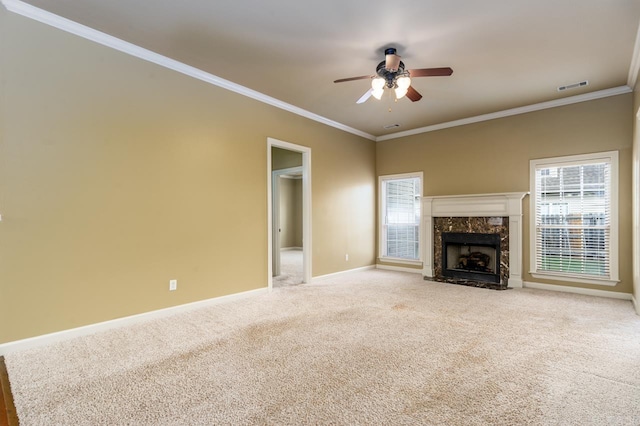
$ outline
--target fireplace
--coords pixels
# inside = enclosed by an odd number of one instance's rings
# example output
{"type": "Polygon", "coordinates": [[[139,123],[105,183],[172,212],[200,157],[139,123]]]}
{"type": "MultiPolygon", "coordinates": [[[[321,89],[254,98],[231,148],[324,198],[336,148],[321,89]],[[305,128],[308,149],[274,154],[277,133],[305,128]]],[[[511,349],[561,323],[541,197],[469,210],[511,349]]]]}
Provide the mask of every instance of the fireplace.
{"type": "MultiPolygon", "coordinates": [[[[501,289],[523,286],[522,273],[522,199],[529,193],[523,192],[458,195],[444,196],[426,196],[422,198],[423,204],[423,275],[425,279],[457,283],[464,281],[481,283],[482,287],[501,289]],[[449,267],[443,268],[443,244],[441,239],[443,233],[488,234],[498,234],[500,239],[495,255],[490,263],[495,266],[493,271],[499,278],[487,281],[487,271],[480,271],[482,276],[472,279],[447,276],[443,275],[443,269],[458,269],[449,267]]],[[[477,264],[487,260],[481,255],[474,255],[473,262],[477,264]]],[[[456,251],[453,255],[447,254],[448,259],[451,255],[460,264],[459,255],[456,251]]],[[[474,249],[473,252],[482,253],[484,249],[474,249]]],[[[474,274],[479,271],[466,271],[474,274]]]]}
{"type": "Polygon", "coordinates": [[[507,217],[435,217],[434,222],[434,258],[435,272],[433,279],[437,281],[500,290],[506,290],[510,274],[509,257],[509,221],[507,217]]]}
{"type": "Polygon", "coordinates": [[[442,276],[450,278],[492,283],[501,283],[500,262],[501,257],[500,248],[501,239],[499,234],[442,232],[442,276]]]}

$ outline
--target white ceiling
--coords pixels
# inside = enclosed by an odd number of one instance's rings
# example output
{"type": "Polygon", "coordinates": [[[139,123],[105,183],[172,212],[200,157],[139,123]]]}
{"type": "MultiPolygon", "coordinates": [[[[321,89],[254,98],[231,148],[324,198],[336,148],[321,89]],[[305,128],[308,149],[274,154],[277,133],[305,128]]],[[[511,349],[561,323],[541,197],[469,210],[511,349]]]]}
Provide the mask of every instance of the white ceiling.
{"type": "Polygon", "coordinates": [[[373,0],[275,1],[242,0],[234,1],[191,0],[166,2],[154,0],[27,0],[29,4],[93,28],[371,135],[380,136],[524,106],[627,85],[631,73],[640,16],[640,0],[408,0],[393,3],[373,0]],[[378,101],[371,97],[364,105],[354,103],[370,86],[368,79],[336,84],[334,79],[374,74],[385,47],[396,47],[408,69],[451,66],[455,72],[451,77],[414,78],[412,84],[424,97],[415,104],[405,98],[395,102],[390,97],[378,101]],[[587,87],[559,92],[556,87],[585,80],[590,81],[587,87]],[[384,130],[383,125],[400,124],[396,129],[384,130]]]}

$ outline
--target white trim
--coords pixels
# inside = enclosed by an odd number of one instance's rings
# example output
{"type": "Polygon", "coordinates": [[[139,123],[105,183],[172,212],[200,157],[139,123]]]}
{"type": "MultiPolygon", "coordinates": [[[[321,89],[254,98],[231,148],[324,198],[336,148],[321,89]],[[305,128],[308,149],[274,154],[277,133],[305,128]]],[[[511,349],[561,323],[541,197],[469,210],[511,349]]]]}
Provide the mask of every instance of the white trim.
{"type": "Polygon", "coordinates": [[[633,297],[631,293],[625,293],[603,290],[591,289],[580,287],[574,287],[558,285],[547,284],[525,281],[524,284],[524,288],[529,288],[552,291],[571,293],[592,296],[626,300],[632,301],[633,297]]]}
{"type": "Polygon", "coordinates": [[[628,86],[621,86],[612,88],[559,99],[520,107],[496,112],[432,125],[428,126],[390,134],[375,138],[376,142],[384,141],[409,136],[460,126],[512,116],[578,103],[624,94],[631,93],[632,89],[628,86]]]}
{"type": "MultiPolygon", "coordinates": [[[[286,175],[296,173],[301,173],[303,168],[301,167],[303,166],[295,166],[297,167],[293,167],[282,169],[272,170],[273,173],[283,174],[286,175]]],[[[288,176],[282,176],[284,177],[293,178],[295,177],[288,176]]],[[[300,175],[299,178],[302,178],[302,175],[300,175]]],[[[294,178],[298,178],[297,176],[294,178]]]]}
{"type": "Polygon", "coordinates": [[[524,284],[524,281],[523,281],[521,276],[514,277],[510,276],[509,275],[507,287],[512,288],[523,288],[524,284]]]}
{"type": "Polygon", "coordinates": [[[565,274],[548,272],[529,271],[530,275],[537,279],[542,279],[580,283],[608,286],[613,286],[617,285],[620,281],[619,280],[599,279],[595,277],[584,276],[576,274],[565,274]]]}
{"type": "Polygon", "coordinates": [[[640,315],[640,305],[638,304],[636,299],[634,295],[632,293],[631,298],[631,300],[632,302],[637,315],[640,315]]]}
{"type": "Polygon", "coordinates": [[[286,247],[284,248],[280,248],[281,251],[300,251],[304,249],[301,247],[286,247]]]}
{"type": "MultiPolygon", "coordinates": [[[[384,219],[382,189],[383,182],[390,180],[401,179],[420,178],[420,195],[422,195],[424,188],[424,182],[423,171],[418,172],[413,172],[389,175],[382,175],[378,176],[378,186],[377,190],[378,206],[378,259],[381,261],[385,261],[395,263],[402,263],[418,265],[422,263],[423,253],[422,219],[421,218],[418,222],[418,234],[419,240],[418,255],[418,259],[404,259],[390,258],[384,255],[384,250],[385,246],[382,242],[384,234],[383,225],[384,219]]],[[[420,214],[422,218],[422,202],[420,204],[420,214]]]]}
{"type": "MultiPolygon", "coordinates": [[[[637,113],[634,128],[632,154],[632,273],[633,289],[634,295],[640,295],[640,108],[637,113]]],[[[636,311],[640,316],[640,307],[637,303],[635,305],[636,311]]]]}
{"type": "Polygon", "coordinates": [[[291,143],[268,137],[267,140],[267,219],[268,241],[268,254],[267,254],[268,274],[267,281],[270,292],[273,288],[273,218],[272,210],[273,206],[272,189],[273,185],[272,176],[272,147],[276,147],[302,153],[302,163],[303,221],[303,283],[309,283],[312,279],[312,258],[311,254],[312,246],[312,205],[311,164],[311,148],[291,143]]]}
{"type": "Polygon", "coordinates": [[[424,265],[423,264],[422,260],[411,260],[402,258],[386,257],[378,257],[377,261],[379,262],[388,263],[411,265],[422,267],[424,265]]]}
{"type": "Polygon", "coordinates": [[[380,264],[376,264],[375,267],[377,269],[387,270],[401,272],[417,273],[418,274],[422,273],[422,269],[418,268],[410,268],[394,266],[380,264]]]}
{"type": "Polygon", "coordinates": [[[12,352],[19,351],[64,341],[78,337],[90,335],[95,333],[137,324],[151,320],[162,318],[197,309],[213,306],[235,300],[240,300],[265,294],[269,291],[266,287],[257,289],[213,298],[156,310],[97,323],[61,331],[25,339],[0,344],[0,357],[12,352]]]}
{"type": "Polygon", "coordinates": [[[385,175],[380,175],[378,180],[382,179],[386,180],[397,179],[403,179],[419,177],[421,179],[423,179],[423,174],[422,170],[417,172],[401,173],[397,174],[385,175]]]}
{"type": "Polygon", "coordinates": [[[123,40],[49,12],[18,0],[1,0],[5,7],[12,12],[97,43],[114,49],[138,58],[178,72],[205,82],[228,90],[275,107],[367,139],[375,141],[375,136],[311,112],[219,77],[194,67],[143,48],[123,40]]]}
{"type": "Polygon", "coordinates": [[[530,160],[530,214],[529,227],[530,274],[538,279],[547,279],[600,285],[615,286],[619,281],[618,235],[619,229],[619,209],[618,205],[619,179],[619,156],[618,151],[607,151],[594,153],[538,159],[530,160]],[[538,271],[536,253],[536,198],[535,193],[536,169],[545,166],[567,166],[592,163],[599,161],[604,161],[610,164],[611,171],[610,206],[611,216],[609,261],[610,276],[606,278],[600,278],[583,275],[574,276],[570,274],[555,274],[549,271],[538,271]]]}
{"type": "Polygon", "coordinates": [[[522,192],[475,194],[456,195],[448,196],[425,196],[422,200],[430,203],[430,212],[433,217],[501,217],[522,214],[522,205],[521,201],[529,192],[522,192]]]}
{"type": "Polygon", "coordinates": [[[632,57],[628,74],[627,84],[630,88],[634,88],[638,77],[638,73],[640,68],[640,25],[639,25],[634,46],[632,57]]]}
{"type": "Polygon", "coordinates": [[[273,273],[274,269],[273,265],[274,257],[274,251],[273,228],[274,228],[272,206],[273,202],[272,159],[272,151],[270,143],[268,139],[267,144],[267,233],[268,237],[267,258],[267,272],[268,270],[267,285],[270,292],[273,288],[273,273]]]}
{"type": "Polygon", "coordinates": [[[342,271],[337,272],[323,275],[319,276],[313,277],[311,282],[313,283],[323,280],[327,278],[331,278],[339,276],[356,272],[361,272],[363,271],[376,269],[376,265],[370,265],[368,266],[360,267],[342,271]]]}

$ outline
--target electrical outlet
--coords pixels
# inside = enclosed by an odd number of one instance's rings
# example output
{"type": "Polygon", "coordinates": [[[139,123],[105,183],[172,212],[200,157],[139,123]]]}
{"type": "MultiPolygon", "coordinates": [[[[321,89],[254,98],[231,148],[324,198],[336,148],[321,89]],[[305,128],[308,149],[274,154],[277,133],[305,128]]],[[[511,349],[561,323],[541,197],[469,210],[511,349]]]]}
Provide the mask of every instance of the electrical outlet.
{"type": "Polygon", "coordinates": [[[347,254],[345,254],[345,261],[348,261],[349,259],[349,255],[347,254]]]}
{"type": "Polygon", "coordinates": [[[177,290],[177,280],[175,279],[173,279],[169,281],[169,289],[170,291],[174,291],[177,290]]]}

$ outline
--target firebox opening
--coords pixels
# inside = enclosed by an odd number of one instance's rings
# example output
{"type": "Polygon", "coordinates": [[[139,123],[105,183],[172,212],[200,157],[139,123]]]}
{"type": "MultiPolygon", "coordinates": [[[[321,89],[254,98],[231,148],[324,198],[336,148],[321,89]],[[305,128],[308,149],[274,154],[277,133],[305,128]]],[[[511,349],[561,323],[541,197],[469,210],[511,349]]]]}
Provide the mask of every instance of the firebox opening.
{"type": "Polygon", "coordinates": [[[496,283],[500,283],[500,234],[456,233],[442,233],[442,249],[443,257],[442,262],[443,276],[467,280],[496,283]]]}

